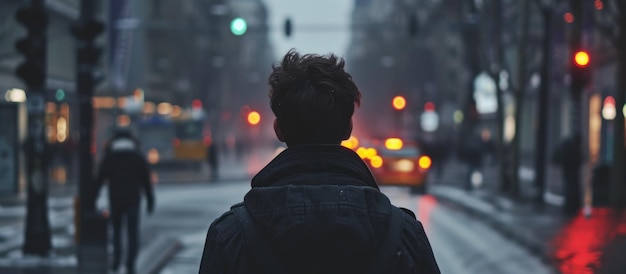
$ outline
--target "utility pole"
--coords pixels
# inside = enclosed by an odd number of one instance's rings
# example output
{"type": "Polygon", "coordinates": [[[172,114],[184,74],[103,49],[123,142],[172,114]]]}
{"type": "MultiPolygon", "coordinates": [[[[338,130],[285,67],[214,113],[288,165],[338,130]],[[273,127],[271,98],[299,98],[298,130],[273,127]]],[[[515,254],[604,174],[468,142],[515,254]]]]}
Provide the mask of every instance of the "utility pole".
{"type": "Polygon", "coordinates": [[[499,172],[498,177],[502,185],[508,180],[507,173],[509,163],[508,159],[509,155],[505,151],[504,128],[504,114],[503,91],[500,85],[501,79],[501,73],[503,66],[504,59],[503,56],[502,33],[502,13],[503,13],[501,0],[493,0],[493,6],[494,18],[493,31],[494,35],[493,40],[493,52],[494,64],[491,70],[491,75],[496,85],[496,98],[497,102],[496,123],[497,158],[499,162],[499,172]]]}
{"type": "Polygon", "coordinates": [[[527,78],[526,71],[526,45],[528,37],[530,1],[522,1],[520,20],[521,26],[520,42],[518,46],[517,55],[518,66],[517,75],[517,86],[515,92],[515,133],[513,141],[512,155],[511,178],[511,183],[508,192],[512,197],[517,198],[519,194],[519,175],[520,149],[520,138],[522,126],[521,120],[522,116],[525,89],[526,89],[527,78]]]}
{"type": "Polygon", "coordinates": [[[49,154],[46,141],[45,123],[46,57],[46,50],[47,44],[46,37],[47,15],[44,4],[44,0],[31,0],[29,5],[19,9],[16,14],[17,21],[26,27],[28,33],[26,37],[17,41],[16,49],[27,58],[17,69],[16,73],[26,84],[28,97],[27,101],[28,117],[28,136],[25,146],[27,158],[27,208],[24,241],[22,248],[23,253],[42,256],[46,256],[52,248],[50,226],[48,216],[47,194],[48,190],[47,158],[49,154]]]}
{"type": "Polygon", "coordinates": [[[91,145],[93,137],[93,108],[92,101],[94,88],[102,79],[97,70],[97,63],[102,53],[102,49],[96,46],[94,42],[95,38],[105,30],[103,24],[94,20],[95,1],[91,0],[82,0],[81,3],[79,20],[71,28],[72,33],[76,39],[77,61],[77,90],[79,98],[79,111],[80,115],[79,126],[80,139],[79,146],[79,193],[81,209],[90,208],[94,208],[94,205],[90,205],[85,198],[89,196],[92,190],[91,188],[93,177],[93,158],[91,154],[91,145]]]}
{"type": "Polygon", "coordinates": [[[612,172],[611,179],[611,204],[623,209],[626,208],[626,184],[624,178],[625,174],[624,170],[625,156],[624,133],[624,119],[622,105],[626,104],[626,76],[626,52],[623,47],[626,46],[626,1],[616,1],[615,3],[618,10],[617,24],[619,24],[619,32],[617,39],[618,67],[616,73],[616,88],[615,99],[617,107],[617,114],[614,123],[613,153],[613,164],[611,168],[612,172]]]}
{"type": "Polygon", "coordinates": [[[550,69],[552,54],[552,33],[553,7],[540,6],[540,12],[542,13],[544,29],[542,45],[542,61],[540,73],[541,77],[539,92],[538,109],[537,123],[538,127],[536,131],[535,170],[535,186],[537,190],[537,195],[535,201],[539,206],[544,203],[543,195],[545,191],[545,177],[546,155],[546,148],[548,124],[548,117],[547,112],[550,87],[550,69]]]}
{"type": "Polygon", "coordinates": [[[569,148],[569,159],[566,160],[571,162],[570,167],[565,170],[571,175],[565,177],[570,179],[564,182],[565,195],[564,212],[567,215],[575,215],[582,206],[580,165],[582,161],[582,148],[581,101],[582,90],[587,81],[586,76],[587,68],[582,68],[577,65],[575,59],[575,55],[582,50],[581,35],[582,31],[583,7],[583,1],[576,0],[572,0],[571,3],[572,12],[574,19],[572,23],[572,30],[570,44],[570,66],[571,84],[570,88],[572,98],[571,119],[572,124],[571,141],[571,148],[569,148]]]}
{"type": "Polygon", "coordinates": [[[78,256],[79,260],[79,271],[87,273],[106,273],[108,267],[106,245],[107,247],[106,219],[96,213],[94,201],[92,196],[94,192],[93,183],[93,159],[91,151],[93,136],[93,108],[92,101],[94,89],[103,78],[96,67],[103,50],[93,42],[104,30],[104,24],[95,20],[96,0],[81,0],[79,20],[71,27],[71,31],[76,40],[76,60],[77,64],[76,81],[77,92],[79,97],[79,131],[80,135],[79,150],[79,191],[77,217],[79,218],[77,231],[79,244],[78,256]]]}
{"type": "MultiPolygon", "coordinates": [[[[475,128],[479,122],[479,116],[476,110],[476,103],[473,97],[474,93],[474,82],[480,72],[479,54],[480,32],[479,33],[478,11],[474,0],[464,2],[468,4],[466,12],[465,9],[461,12],[465,12],[465,16],[463,36],[465,47],[466,64],[468,68],[470,76],[469,77],[470,79],[467,84],[467,96],[464,108],[465,115],[461,127],[461,139],[459,142],[463,151],[466,142],[463,139],[471,134],[475,134],[474,132],[475,128]]],[[[464,186],[465,190],[472,190],[473,186],[471,180],[467,179],[464,186]]]]}

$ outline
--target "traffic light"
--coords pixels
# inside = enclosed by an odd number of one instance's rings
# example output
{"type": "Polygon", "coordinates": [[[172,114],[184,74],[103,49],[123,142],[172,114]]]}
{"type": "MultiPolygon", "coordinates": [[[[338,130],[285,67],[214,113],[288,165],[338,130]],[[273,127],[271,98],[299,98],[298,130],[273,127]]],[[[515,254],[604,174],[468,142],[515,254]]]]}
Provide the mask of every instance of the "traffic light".
{"type": "Polygon", "coordinates": [[[44,7],[35,5],[33,6],[28,6],[18,9],[15,16],[17,21],[27,29],[27,36],[19,40],[15,44],[15,48],[20,54],[24,55],[25,59],[16,69],[16,75],[24,81],[27,85],[42,88],[45,82],[46,74],[46,40],[45,31],[47,24],[47,17],[44,7]]]}
{"type": "Polygon", "coordinates": [[[260,114],[256,111],[252,111],[248,114],[247,119],[248,123],[253,126],[258,125],[261,119],[261,118],[260,114]]]}
{"type": "Polygon", "coordinates": [[[404,109],[406,106],[406,100],[404,96],[395,96],[392,100],[392,105],[394,109],[399,111],[404,109]]]}
{"type": "Polygon", "coordinates": [[[247,23],[245,19],[241,18],[238,17],[238,18],[233,19],[230,24],[230,29],[233,34],[237,36],[240,36],[246,33],[247,29],[247,23]]]}
{"type": "Polygon", "coordinates": [[[582,89],[590,82],[591,78],[590,63],[591,59],[589,53],[583,50],[579,50],[574,52],[572,59],[573,66],[572,67],[572,84],[582,89]]]}
{"type": "Polygon", "coordinates": [[[194,99],[192,102],[192,109],[198,109],[196,110],[202,109],[202,101],[198,99],[194,99]]]}
{"type": "Polygon", "coordinates": [[[606,120],[614,120],[617,114],[616,104],[615,100],[613,96],[606,96],[604,100],[602,110],[602,117],[606,120]]]}
{"type": "Polygon", "coordinates": [[[292,26],[292,22],[291,18],[287,18],[285,21],[284,26],[284,33],[287,38],[289,38],[292,34],[293,27],[292,26]]]}
{"type": "Polygon", "coordinates": [[[71,31],[72,33],[77,39],[82,40],[92,41],[99,35],[104,31],[104,25],[98,21],[92,20],[85,21],[80,21],[73,25],[72,24],[71,31]]]}
{"type": "Polygon", "coordinates": [[[575,53],[574,58],[575,64],[577,67],[584,68],[588,66],[590,60],[589,55],[587,52],[583,51],[579,51],[575,53]]]}
{"type": "Polygon", "coordinates": [[[57,102],[61,102],[65,100],[66,96],[65,91],[62,89],[57,89],[55,93],[55,98],[57,102]]]}
{"type": "Polygon", "coordinates": [[[91,19],[89,20],[80,20],[70,28],[71,32],[78,41],[77,46],[77,59],[79,70],[78,69],[79,92],[82,90],[92,89],[103,80],[103,75],[100,69],[95,67],[103,53],[103,49],[94,43],[95,38],[104,31],[104,25],[97,21],[91,19]]]}
{"type": "Polygon", "coordinates": [[[426,102],[428,103],[425,103],[424,107],[424,111],[427,112],[431,112],[435,111],[435,104],[431,102],[426,102]]]}
{"type": "Polygon", "coordinates": [[[50,223],[48,219],[47,194],[44,188],[38,186],[47,186],[48,176],[39,176],[35,174],[45,174],[48,169],[47,156],[47,143],[45,131],[45,106],[44,102],[46,71],[46,37],[47,15],[44,0],[36,1],[32,0],[29,5],[18,9],[15,15],[16,21],[27,29],[27,36],[17,41],[14,48],[26,58],[16,69],[16,75],[26,83],[28,95],[28,136],[25,143],[26,161],[27,198],[26,215],[22,253],[43,256],[47,255],[52,248],[50,223]]]}

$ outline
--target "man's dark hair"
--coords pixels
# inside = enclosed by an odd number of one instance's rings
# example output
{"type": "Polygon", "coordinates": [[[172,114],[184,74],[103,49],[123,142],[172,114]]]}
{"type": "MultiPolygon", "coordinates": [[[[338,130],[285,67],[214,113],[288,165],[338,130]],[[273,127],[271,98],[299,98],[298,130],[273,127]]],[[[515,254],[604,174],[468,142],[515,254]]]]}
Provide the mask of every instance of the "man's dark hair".
{"type": "Polygon", "coordinates": [[[351,128],[351,119],[356,107],[360,105],[361,94],[352,79],[351,75],[344,70],[345,61],[331,53],[325,56],[314,54],[306,54],[301,56],[293,48],[285,56],[280,64],[272,66],[273,70],[268,81],[271,88],[269,94],[271,107],[276,117],[278,126],[287,145],[292,145],[314,143],[339,143],[344,139],[348,139],[351,128]]]}

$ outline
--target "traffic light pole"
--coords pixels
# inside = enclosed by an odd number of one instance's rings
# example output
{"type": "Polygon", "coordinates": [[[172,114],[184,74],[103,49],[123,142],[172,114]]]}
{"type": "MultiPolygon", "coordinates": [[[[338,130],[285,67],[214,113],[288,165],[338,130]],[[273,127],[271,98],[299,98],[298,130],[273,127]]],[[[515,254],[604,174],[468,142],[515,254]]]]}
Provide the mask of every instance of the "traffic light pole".
{"type": "Polygon", "coordinates": [[[28,137],[25,145],[27,161],[27,206],[24,241],[22,249],[23,253],[42,256],[46,256],[52,248],[50,226],[48,216],[47,194],[48,182],[47,158],[49,154],[46,141],[45,124],[45,96],[46,64],[46,29],[47,17],[45,11],[44,0],[31,0],[30,5],[19,10],[16,16],[18,21],[27,27],[28,31],[27,37],[16,44],[17,49],[26,56],[26,61],[18,67],[17,74],[26,83],[28,94],[27,106],[28,112],[28,137]]]}
{"type": "Polygon", "coordinates": [[[107,219],[96,211],[94,193],[94,161],[92,153],[93,127],[93,105],[92,100],[95,87],[101,79],[97,72],[97,64],[102,52],[101,48],[95,45],[94,40],[103,30],[103,24],[95,20],[96,0],[81,0],[80,13],[79,19],[71,28],[72,33],[76,39],[76,70],[77,91],[79,98],[79,131],[80,135],[79,150],[79,187],[78,208],[76,214],[79,219],[78,224],[78,265],[80,273],[107,273],[108,266],[107,239],[107,219]]]}
{"type": "MultiPolygon", "coordinates": [[[[95,208],[94,200],[90,196],[93,192],[93,159],[91,151],[93,136],[93,108],[92,101],[94,88],[99,80],[95,74],[96,68],[96,64],[101,54],[101,49],[95,46],[94,40],[103,30],[103,25],[94,19],[95,7],[95,1],[91,0],[81,0],[80,15],[78,22],[72,28],[72,33],[76,37],[77,61],[77,91],[79,98],[79,131],[80,135],[79,150],[79,201],[80,209],[79,216],[80,218],[79,227],[86,228],[85,218],[85,214],[92,213],[95,208]]],[[[79,239],[82,244],[85,240],[89,241],[88,237],[88,233],[79,233],[79,239]]]]}
{"type": "MultiPolygon", "coordinates": [[[[93,180],[93,159],[91,154],[91,150],[93,119],[93,111],[92,100],[93,88],[87,81],[88,74],[92,71],[93,64],[87,63],[79,52],[93,42],[88,40],[83,37],[77,37],[76,43],[77,49],[77,91],[79,99],[79,114],[80,112],[79,125],[80,141],[78,146],[79,152],[79,193],[81,209],[94,208],[88,204],[89,202],[87,198],[90,192],[89,188],[93,180]]],[[[93,17],[93,1],[81,1],[80,16],[78,24],[79,29],[86,21],[93,17]]]]}
{"type": "Polygon", "coordinates": [[[564,185],[565,195],[564,208],[564,213],[571,216],[577,214],[582,205],[580,165],[582,161],[582,148],[581,101],[582,91],[585,83],[582,76],[584,76],[574,62],[573,57],[575,53],[581,50],[582,17],[583,1],[573,0],[571,2],[572,12],[574,19],[572,27],[572,34],[570,44],[570,55],[572,56],[570,68],[571,82],[571,94],[572,98],[571,117],[572,126],[571,139],[571,148],[569,148],[571,159],[567,159],[574,164],[568,164],[564,171],[568,173],[565,177],[564,185]]]}
{"type": "Polygon", "coordinates": [[[536,203],[540,205],[544,203],[545,182],[546,150],[548,122],[548,117],[547,112],[550,87],[550,68],[552,52],[552,27],[553,11],[551,7],[543,7],[541,11],[543,16],[544,30],[542,45],[542,52],[541,79],[539,91],[538,112],[538,121],[537,119],[538,127],[536,134],[535,167],[536,172],[535,181],[535,186],[537,189],[536,203]]]}

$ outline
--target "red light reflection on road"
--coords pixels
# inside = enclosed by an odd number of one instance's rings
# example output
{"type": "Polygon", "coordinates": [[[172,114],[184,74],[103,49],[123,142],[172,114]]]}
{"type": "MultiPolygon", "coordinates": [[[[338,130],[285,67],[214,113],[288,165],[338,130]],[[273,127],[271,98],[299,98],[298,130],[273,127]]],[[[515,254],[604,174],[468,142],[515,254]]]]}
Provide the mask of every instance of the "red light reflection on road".
{"type": "Polygon", "coordinates": [[[430,216],[433,210],[437,205],[437,203],[438,203],[436,198],[430,195],[424,195],[418,199],[418,208],[417,219],[421,222],[424,227],[424,229],[428,231],[429,230],[430,222],[430,216]]]}
{"type": "MultiPolygon", "coordinates": [[[[557,269],[564,274],[593,274],[596,269],[600,266],[600,260],[603,250],[609,241],[613,239],[619,234],[626,233],[624,226],[626,223],[620,225],[616,221],[615,216],[610,209],[602,208],[595,208],[591,217],[586,219],[581,213],[561,230],[557,237],[554,240],[554,257],[557,261],[557,269]]],[[[626,221],[623,217],[621,221],[626,221]]]]}

